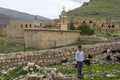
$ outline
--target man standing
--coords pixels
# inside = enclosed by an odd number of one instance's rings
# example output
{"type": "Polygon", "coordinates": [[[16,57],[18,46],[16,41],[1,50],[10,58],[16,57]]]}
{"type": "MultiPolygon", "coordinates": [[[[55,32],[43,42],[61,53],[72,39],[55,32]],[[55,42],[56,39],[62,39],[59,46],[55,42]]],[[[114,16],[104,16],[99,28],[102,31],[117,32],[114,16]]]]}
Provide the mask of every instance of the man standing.
{"type": "Polygon", "coordinates": [[[78,77],[82,77],[82,66],[84,59],[84,52],[82,50],[82,46],[78,46],[78,50],[76,51],[75,58],[77,62],[78,73],[78,77]]]}

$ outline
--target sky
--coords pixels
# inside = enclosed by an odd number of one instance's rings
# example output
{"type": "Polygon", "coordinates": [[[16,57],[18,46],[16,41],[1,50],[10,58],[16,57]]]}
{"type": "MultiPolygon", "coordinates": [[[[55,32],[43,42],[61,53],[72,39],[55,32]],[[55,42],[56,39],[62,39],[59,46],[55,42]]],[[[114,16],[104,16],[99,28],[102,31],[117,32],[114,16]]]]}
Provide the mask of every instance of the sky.
{"type": "Polygon", "coordinates": [[[68,11],[76,8],[82,5],[84,3],[82,2],[87,2],[90,0],[8,0],[10,1],[6,0],[0,0],[0,7],[11,9],[27,13],[31,14],[38,15],[53,19],[56,18],[58,18],[61,13],[61,12],[63,8],[64,6],[65,8],[65,10],[68,11]]]}

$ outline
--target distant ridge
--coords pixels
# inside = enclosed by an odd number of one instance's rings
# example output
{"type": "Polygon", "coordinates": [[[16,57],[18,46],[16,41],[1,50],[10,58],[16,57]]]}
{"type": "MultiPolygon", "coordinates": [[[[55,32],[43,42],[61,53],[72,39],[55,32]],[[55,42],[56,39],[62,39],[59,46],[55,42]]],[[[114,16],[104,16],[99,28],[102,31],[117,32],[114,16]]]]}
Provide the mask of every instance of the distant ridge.
{"type": "MultiPolygon", "coordinates": [[[[33,19],[35,15],[30,14],[18,11],[9,9],[3,8],[0,7],[0,25],[7,25],[9,23],[10,19],[19,19],[28,20],[32,20],[33,19]]],[[[50,19],[45,17],[39,16],[38,15],[38,19],[41,21],[43,21],[50,20],[50,19]]]]}

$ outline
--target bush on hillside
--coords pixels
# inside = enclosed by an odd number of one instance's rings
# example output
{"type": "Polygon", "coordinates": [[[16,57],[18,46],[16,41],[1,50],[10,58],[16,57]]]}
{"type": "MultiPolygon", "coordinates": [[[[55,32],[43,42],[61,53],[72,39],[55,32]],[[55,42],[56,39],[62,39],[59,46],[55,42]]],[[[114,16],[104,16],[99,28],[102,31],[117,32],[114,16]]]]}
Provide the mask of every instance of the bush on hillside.
{"type": "Polygon", "coordinates": [[[78,26],[77,30],[81,30],[81,35],[92,35],[96,32],[94,30],[90,28],[88,24],[84,23],[82,24],[79,26],[78,26]]]}

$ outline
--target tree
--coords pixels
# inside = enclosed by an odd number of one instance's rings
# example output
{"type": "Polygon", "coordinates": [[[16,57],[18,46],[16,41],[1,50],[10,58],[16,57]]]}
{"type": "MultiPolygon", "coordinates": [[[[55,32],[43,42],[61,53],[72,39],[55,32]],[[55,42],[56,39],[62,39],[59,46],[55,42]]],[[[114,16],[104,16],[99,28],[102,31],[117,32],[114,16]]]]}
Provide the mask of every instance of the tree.
{"type": "Polygon", "coordinates": [[[81,30],[81,35],[92,35],[96,32],[94,30],[90,28],[88,24],[84,23],[82,24],[79,26],[78,26],[77,30],[81,30]]]}
{"type": "Polygon", "coordinates": [[[70,22],[70,30],[75,30],[75,29],[72,19],[70,22]]]}

